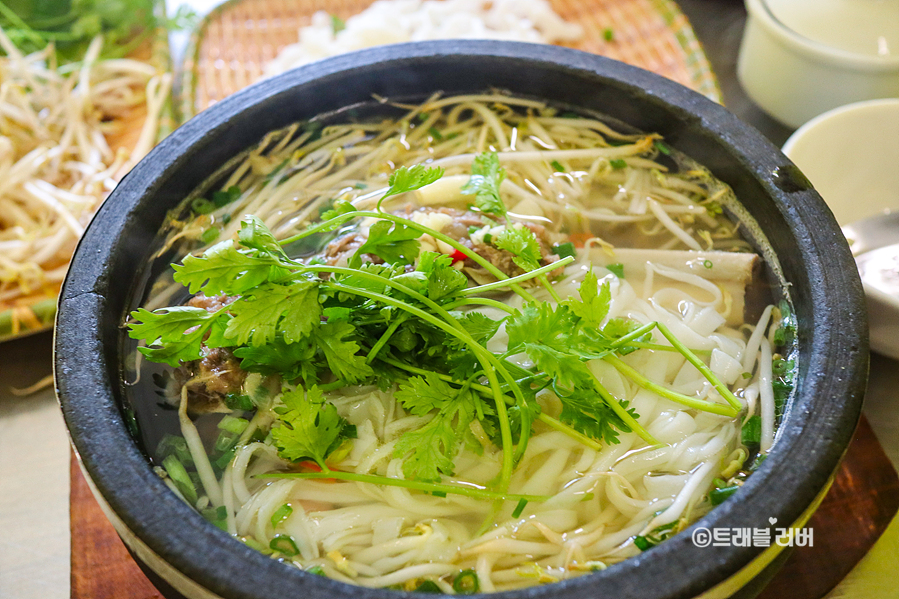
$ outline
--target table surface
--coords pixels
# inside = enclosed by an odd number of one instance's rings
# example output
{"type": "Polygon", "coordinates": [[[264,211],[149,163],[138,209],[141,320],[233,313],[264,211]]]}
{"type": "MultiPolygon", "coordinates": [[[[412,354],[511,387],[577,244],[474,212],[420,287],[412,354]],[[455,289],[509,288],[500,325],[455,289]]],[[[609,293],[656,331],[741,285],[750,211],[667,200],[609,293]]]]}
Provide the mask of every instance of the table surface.
{"type": "MultiPolygon", "coordinates": [[[[0,345],[0,596],[12,599],[59,599],[69,597],[69,458],[68,439],[52,389],[46,389],[27,397],[18,397],[11,389],[29,386],[51,373],[52,334],[41,333],[0,345]]],[[[739,117],[757,128],[779,147],[792,131],[765,115],[747,98],[736,79],[735,70],[738,48],[745,20],[742,0],[680,0],[679,5],[690,20],[719,78],[725,105],[739,117]]],[[[891,576],[899,559],[899,520],[897,516],[888,530],[864,559],[830,595],[827,599],[899,598],[899,591],[891,576]]],[[[899,362],[874,354],[872,360],[865,411],[877,436],[894,465],[899,466],[899,362]]],[[[199,10],[205,10],[215,3],[210,0],[191,0],[199,10]]],[[[180,0],[169,0],[169,4],[180,5],[180,0]]]]}

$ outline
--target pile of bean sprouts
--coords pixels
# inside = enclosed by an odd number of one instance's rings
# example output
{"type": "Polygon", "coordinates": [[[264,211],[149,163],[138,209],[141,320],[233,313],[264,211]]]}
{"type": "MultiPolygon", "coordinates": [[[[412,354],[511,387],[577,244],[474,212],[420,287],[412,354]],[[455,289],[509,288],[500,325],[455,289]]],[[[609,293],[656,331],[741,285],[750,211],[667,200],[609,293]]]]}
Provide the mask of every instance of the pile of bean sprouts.
{"type": "Polygon", "coordinates": [[[130,59],[98,59],[103,40],[95,38],[81,62],[69,68],[57,68],[53,46],[27,56],[20,52],[0,29],[0,44],[7,56],[0,57],[0,313],[13,309],[11,333],[41,326],[30,307],[39,301],[55,298],[75,246],[94,212],[123,175],[156,144],[160,116],[170,89],[171,77],[148,63],[130,59]],[[131,148],[111,146],[111,142],[139,126],[141,132],[131,148]],[[138,119],[145,108],[142,126],[138,119]]]}
{"type": "MultiPolygon", "coordinates": [[[[499,591],[565,579],[608,566],[640,552],[633,539],[664,527],[676,533],[711,509],[706,496],[714,478],[732,478],[749,456],[740,439],[740,419],[756,413],[762,416],[762,453],[774,443],[775,415],[772,388],[772,306],[763,309],[757,322],[728,324],[730,300],[723,286],[686,268],[664,265],[665,249],[695,256],[713,250],[746,251],[747,244],[715,206],[734,203],[731,190],[682,157],[675,172],[661,157],[672,155],[657,135],[621,133],[595,117],[561,114],[543,103],[497,94],[433,98],[397,118],[318,127],[300,124],[268,135],[228,177],[221,188],[239,187],[241,196],[233,203],[171,222],[166,249],[186,240],[208,239],[233,237],[243,214],[256,214],[282,239],[304,228],[335,198],[373,207],[386,190],[388,175],[398,167],[424,164],[446,168],[444,178],[414,193],[414,205],[464,207],[472,198],[458,193],[478,152],[496,151],[508,175],[500,188],[512,219],[530,221],[583,240],[577,259],[554,284],[560,297],[573,296],[588,269],[610,283],[612,297],[609,317],[664,323],[686,346],[704,351],[711,370],[737,395],[745,410],[736,418],[685,408],[639,386],[601,359],[589,365],[604,386],[638,412],[640,424],[663,444],[650,447],[634,433],[621,433],[619,444],[590,446],[538,423],[525,454],[511,478],[510,493],[553,495],[549,502],[528,504],[519,515],[507,504],[486,532],[480,527],[494,505],[462,496],[439,497],[405,489],[360,483],[256,478],[288,466],[269,442],[249,442],[255,432],[272,424],[278,400],[258,409],[222,476],[216,479],[187,410],[186,390],[180,400],[180,424],[203,482],[196,508],[225,507],[227,532],[263,549],[280,533],[295,539],[298,555],[283,558],[301,568],[319,567],[330,578],[364,586],[414,589],[424,579],[452,594],[451,575],[467,568],[477,572],[481,591],[499,591]],[[619,278],[600,265],[622,247],[655,248],[643,257],[643,280],[619,278]],[[271,516],[285,503],[293,510],[275,531],[271,516]]],[[[333,469],[403,478],[402,460],[392,456],[398,436],[428,418],[406,414],[391,392],[371,387],[348,387],[325,395],[357,429],[358,437],[333,469]]],[[[708,381],[678,353],[641,348],[620,360],[659,384],[702,400],[714,393],[708,381]]],[[[501,468],[501,451],[479,432],[482,454],[463,447],[452,482],[488,485],[501,468]]],[[[155,285],[146,308],[166,306],[179,288],[168,279],[155,285]]],[[[544,414],[559,416],[560,401],[547,389],[537,395],[544,414]]],[[[501,331],[488,348],[503,353],[506,341],[501,331]]],[[[512,295],[503,300],[516,309],[522,300],[512,295]]],[[[553,301],[543,289],[536,289],[537,300],[553,301]]],[[[656,331],[655,343],[667,343],[656,331]]],[[[487,307],[478,310],[498,319],[487,307]]]]}

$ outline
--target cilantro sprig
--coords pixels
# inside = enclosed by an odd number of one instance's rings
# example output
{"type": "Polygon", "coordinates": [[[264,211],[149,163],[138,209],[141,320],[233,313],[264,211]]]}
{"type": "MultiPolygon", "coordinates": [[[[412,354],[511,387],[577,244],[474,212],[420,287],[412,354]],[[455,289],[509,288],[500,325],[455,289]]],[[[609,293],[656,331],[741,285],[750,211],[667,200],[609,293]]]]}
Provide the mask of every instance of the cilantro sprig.
{"type": "Polygon", "coordinates": [[[500,166],[499,158],[497,152],[481,153],[474,159],[469,180],[461,190],[463,194],[475,195],[475,205],[481,212],[499,217],[506,217],[507,209],[500,196],[500,187],[505,175],[505,169],[500,166]]]}
{"type": "MultiPolygon", "coordinates": [[[[700,360],[660,323],[639,324],[609,317],[610,287],[589,269],[575,297],[560,299],[546,275],[575,261],[573,255],[544,266],[536,235],[527,227],[507,224],[494,245],[511,253],[523,274],[510,278],[460,243],[426,226],[394,214],[360,210],[339,202],[318,222],[292,238],[278,241],[261,220],[248,215],[236,236],[174,266],[176,280],[194,293],[232,296],[215,312],[187,306],[133,311],[129,335],[145,343],[139,350],[149,359],[174,366],[201,358],[210,348],[230,348],[245,370],[280,379],[285,390],[276,408],[272,439],[284,460],[313,463],[322,471],[273,475],[306,478],[331,478],[520,502],[546,499],[507,493],[514,466],[527,447],[533,421],[538,420],[597,450],[601,443],[616,443],[621,432],[634,432],[649,444],[656,444],[627,403],[613,396],[594,375],[588,362],[603,359],[636,384],[692,408],[724,415],[736,415],[740,403],[700,360]],[[395,445],[394,455],[403,459],[404,480],[339,471],[328,466],[328,458],[354,437],[354,430],[321,393],[351,384],[376,384],[385,389],[397,387],[396,398],[409,413],[429,418],[420,428],[404,432],[395,445]],[[702,373],[728,404],[686,397],[646,379],[618,357],[642,347],[678,351],[702,373]],[[359,218],[375,219],[364,242],[346,267],[293,260],[284,249],[288,244],[359,218]],[[502,469],[493,489],[477,489],[440,482],[453,474],[456,455],[463,445],[474,442],[470,427],[476,420],[502,452],[502,469]],[[441,239],[495,274],[497,281],[473,287],[448,256],[421,250],[418,238],[425,234],[441,239]],[[535,399],[538,389],[551,388],[563,403],[560,420],[541,413],[535,399]],[[538,302],[519,285],[530,279],[540,280],[557,301],[538,302]],[[518,310],[482,294],[505,289],[522,296],[523,306],[518,310]],[[475,304],[498,307],[506,315],[499,318],[458,310],[475,304]],[[503,354],[487,347],[503,324],[509,339],[503,354]],[[525,352],[534,365],[526,369],[507,360],[510,355],[525,352]],[[652,332],[658,331],[670,345],[651,344],[652,332]],[[378,256],[382,264],[362,262],[365,254],[378,256]]],[[[483,211],[498,195],[503,173],[495,156],[484,155],[475,167],[483,211]]],[[[435,171],[409,169],[391,178],[391,189],[400,194],[436,179],[435,171]]]]}

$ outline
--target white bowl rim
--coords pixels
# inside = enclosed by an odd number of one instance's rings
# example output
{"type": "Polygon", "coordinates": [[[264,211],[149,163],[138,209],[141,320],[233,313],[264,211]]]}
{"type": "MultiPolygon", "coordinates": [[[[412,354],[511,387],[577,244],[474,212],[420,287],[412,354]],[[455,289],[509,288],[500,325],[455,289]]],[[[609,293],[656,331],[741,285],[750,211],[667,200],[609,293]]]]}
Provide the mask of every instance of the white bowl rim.
{"type": "Polygon", "coordinates": [[[745,0],[745,5],[748,13],[764,24],[766,29],[774,35],[783,43],[789,46],[815,61],[849,70],[877,71],[882,72],[899,71],[899,56],[889,57],[868,55],[839,49],[803,36],[782,22],[772,13],[765,0],[745,0]]]}
{"type": "Polygon", "coordinates": [[[782,147],[782,152],[792,159],[791,152],[801,139],[807,135],[810,131],[819,127],[823,122],[841,118],[847,114],[885,107],[899,109],[899,98],[880,98],[855,102],[834,108],[809,120],[792,133],[782,147]]]}

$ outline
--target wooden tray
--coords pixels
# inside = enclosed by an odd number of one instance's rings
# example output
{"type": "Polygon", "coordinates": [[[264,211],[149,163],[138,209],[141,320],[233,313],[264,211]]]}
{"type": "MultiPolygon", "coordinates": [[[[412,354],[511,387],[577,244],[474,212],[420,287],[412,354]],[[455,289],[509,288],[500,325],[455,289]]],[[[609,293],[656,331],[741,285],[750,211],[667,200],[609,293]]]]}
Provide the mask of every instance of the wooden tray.
{"type": "MultiPolygon", "coordinates": [[[[899,508],[899,478],[867,422],[863,417],[829,493],[806,526],[814,530],[814,546],[795,549],[783,568],[758,599],[820,599],[838,584],[879,538],[899,508]]],[[[146,578],[132,559],[95,501],[73,455],[71,467],[71,550],[72,560],[71,599],[161,599],[161,595],[146,578]]]]}
{"type": "MultiPolygon", "coordinates": [[[[193,33],[186,56],[183,74],[180,108],[185,119],[262,77],[266,64],[273,59],[284,46],[297,41],[299,27],[309,24],[314,13],[321,9],[345,20],[367,8],[374,0],[230,0],[211,11],[193,33]]],[[[672,0],[550,0],[553,9],[566,20],[583,25],[585,37],[571,47],[610,57],[663,75],[720,102],[721,94],[708,61],[686,17],[672,0]],[[612,40],[606,40],[605,33],[608,29],[613,33],[612,40]]]]}

